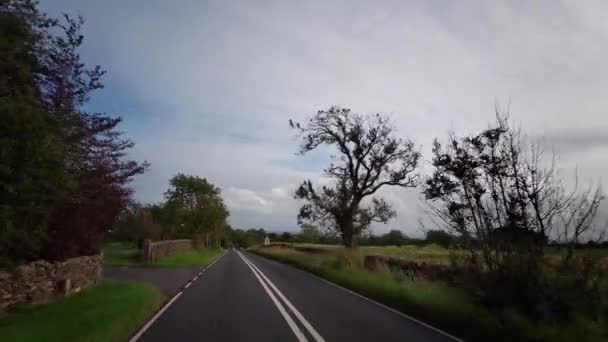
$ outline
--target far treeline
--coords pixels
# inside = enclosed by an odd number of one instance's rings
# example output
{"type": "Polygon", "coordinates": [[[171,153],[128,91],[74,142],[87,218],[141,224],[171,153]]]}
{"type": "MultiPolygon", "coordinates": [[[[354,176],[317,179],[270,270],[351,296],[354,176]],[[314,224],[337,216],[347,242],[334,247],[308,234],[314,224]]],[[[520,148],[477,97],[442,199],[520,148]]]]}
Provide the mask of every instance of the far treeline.
{"type": "MultiPolygon", "coordinates": [[[[262,244],[267,236],[270,243],[276,242],[322,244],[327,244],[331,245],[340,244],[341,240],[340,236],[327,234],[314,225],[308,224],[302,224],[299,232],[292,232],[286,231],[282,232],[268,231],[262,228],[244,230],[240,229],[234,229],[228,226],[226,227],[225,244],[232,244],[237,247],[245,248],[262,244]]],[[[376,235],[369,233],[359,238],[359,245],[366,246],[394,246],[434,244],[447,248],[456,243],[456,237],[442,230],[433,230],[427,231],[424,238],[410,238],[402,232],[398,230],[392,230],[387,233],[376,235]]]]}

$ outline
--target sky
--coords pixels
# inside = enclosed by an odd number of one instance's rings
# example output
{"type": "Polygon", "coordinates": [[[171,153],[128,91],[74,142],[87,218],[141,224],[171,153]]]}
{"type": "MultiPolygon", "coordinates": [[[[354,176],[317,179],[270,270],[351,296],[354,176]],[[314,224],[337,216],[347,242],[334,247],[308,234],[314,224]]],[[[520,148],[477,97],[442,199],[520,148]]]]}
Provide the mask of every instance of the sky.
{"type": "MultiPolygon", "coordinates": [[[[219,186],[231,214],[229,223],[238,228],[262,227],[276,231],[297,231],[296,216],[301,203],[292,198],[296,186],[307,178],[318,182],[329,159],[327,150],[304,156],[297,155],[297,142],[288,127],[288,119],[302,120],[335,104],[363,114],[382,113],[392,118],[399,136],[413,140],[422,152],[427,167],[433,138],[443,139],[451,129],[458,134],[471,134],[486,128],[493,119],[496,104],[509,111],[512,121],[536,139],[542,139],[560,152],[559,165],[563,176],[572,180],[576,169],[580,182],[606,184],[602,177],[608,167],[608,20],[608,2],[600,1],[338,1],[42,0],[39,6],[53,17],[62,12],[81,15],[86,19],[82,57],[88,65],[101,65],[108,70],[104,88],[93,96],[86,109],[123,117],[122,131],[137,144],[129,156],[152,163],[150,169],[134,181],[135,199],[144,202],[161,202],[170,177],[179,172],[201,176],[219,186]]],[[[425,215],[419,189],[387,189],[381,194],[394,204],[398,217],[385,224],[372,227],[377,234],[398,228],[412,237],[423,234],[419,222],[425,215]]]]}

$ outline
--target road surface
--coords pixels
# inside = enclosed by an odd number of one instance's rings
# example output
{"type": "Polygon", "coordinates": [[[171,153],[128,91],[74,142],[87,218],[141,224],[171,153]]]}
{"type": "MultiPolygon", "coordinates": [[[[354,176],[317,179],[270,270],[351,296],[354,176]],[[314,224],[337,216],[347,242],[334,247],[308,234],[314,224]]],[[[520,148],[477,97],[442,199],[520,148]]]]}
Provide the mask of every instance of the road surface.
{"type": "Polygon", "coordinates": [[[374,341],[455,341],[450,336],[406,317],[375,303],[300,270],[244,252],[231,250],[185,285],[184,289],[173,297],[164,308],[133,337],[131,341],[151,342],[162,341],[374,341]]]}

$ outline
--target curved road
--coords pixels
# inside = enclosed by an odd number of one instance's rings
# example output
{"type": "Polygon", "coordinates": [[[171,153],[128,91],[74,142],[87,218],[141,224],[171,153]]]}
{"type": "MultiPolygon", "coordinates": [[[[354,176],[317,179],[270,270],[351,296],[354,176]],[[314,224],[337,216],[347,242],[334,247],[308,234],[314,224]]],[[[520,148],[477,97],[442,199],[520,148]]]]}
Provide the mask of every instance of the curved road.
{"type": "Polygon", "coordinates": [[[144,342],[167,341],[380,341],[456,341],[453,337],[420,323],[300,270],[244,252],[231,250],[193,279],[149,322],[130,340],[144,342]]]}

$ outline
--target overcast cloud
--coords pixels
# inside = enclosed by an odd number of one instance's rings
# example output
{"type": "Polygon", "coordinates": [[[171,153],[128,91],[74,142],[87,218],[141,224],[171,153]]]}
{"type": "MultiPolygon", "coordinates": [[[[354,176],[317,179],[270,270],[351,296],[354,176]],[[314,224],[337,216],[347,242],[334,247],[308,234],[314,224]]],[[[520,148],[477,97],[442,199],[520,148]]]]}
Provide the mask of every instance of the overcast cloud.
{"type": "MultiPolygon", "coordinates": [[[[150,171],[135,181],[136,199],[147,202],[161,200],[169,178],[179,171],[204,176],[222,188],[235,227],[247,228],[260,226],[275,230],[295,230],[298,204],[292,197],[295,186],[306,178],[318,179],[328,156],[320,152],[307,157],[295,156],[297,147],[286,125],[289,118],[301,119],[331,105],[340,105],[362,113],[381,112],[392,116],[401,135],[415,140],[429,160],[432,138],[443,137],[449,129],[468,134],[484,128],[492,118],[496,102],[510,109],[512,119],[534,137],[544,137],[562,152],[560,165],[569,170],[578,167],[579,176],[586,181],[599,179],[608,168],[608,67],[605,60],[608,55],[608,4],[604,1],[451,1],[269,1],[43,0],[40,5],[54,16],[61,11],[82,14],[86,20],[85,61],[108,68],[107,88],[92,98],[90,109],[118,114],[125,119],[123,130],[138,143],[132,156],[152,162],[150,171]]],[[[422,214],[416,191],[392,190],[383,192],[396,206],[399,218],[375,228],[377,232],[398,228],[411,235],[420,234],[417,220],[422,214]]]]}

